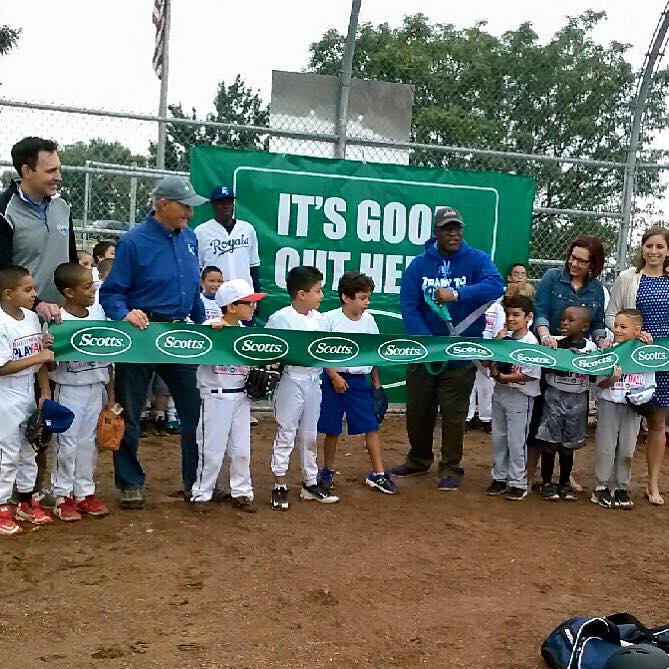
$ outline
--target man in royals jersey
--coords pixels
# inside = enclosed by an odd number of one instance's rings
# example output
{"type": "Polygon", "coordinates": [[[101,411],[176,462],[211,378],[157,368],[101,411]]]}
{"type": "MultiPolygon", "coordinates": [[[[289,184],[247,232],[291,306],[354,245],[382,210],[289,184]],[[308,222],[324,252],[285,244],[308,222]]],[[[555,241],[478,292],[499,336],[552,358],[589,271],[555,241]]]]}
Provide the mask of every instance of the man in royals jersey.
{"type": "Polygon", "coordinates": [[[260,264],[256,231],[250,223],[233,218],[235,197],[231,186],[217,185],[212,189],[210,201],[215,217],[196,227],[195,232],[198,242],[200,268],[215,266],[221,270],[224,281],[242,279],[253,286],[255,292],[260,292],[259,269],[260,264]]]}

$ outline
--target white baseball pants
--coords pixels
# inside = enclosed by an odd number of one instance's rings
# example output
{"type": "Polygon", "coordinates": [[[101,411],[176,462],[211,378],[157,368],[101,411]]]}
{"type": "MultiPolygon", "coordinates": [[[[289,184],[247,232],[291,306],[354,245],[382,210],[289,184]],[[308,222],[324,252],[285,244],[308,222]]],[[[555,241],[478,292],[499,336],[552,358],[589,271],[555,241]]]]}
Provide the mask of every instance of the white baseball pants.
{"type": "Polygon", "coordinates": [[[33,374],[18,376],[7,376],[0,379],[0,407],[2,407],[2,415],[0,421],[0,504],[5,504],[10,499],[15,481],[20,493],[33,492],[37,475],[36,453],[31,444],[26,440],[25,431],[29,417],[36,409],[34,390],[35,376],[33,374]]]}
{"type": "Polygon", "coordinates": [[[55,384],[54,400],[69,408],[75,415],[72,425],[67,431],[53,436],[53,456],[51,478],[52,492],[57,498],[72,497],[79,500],[95,493],[94,475],[97,465],[98,454],[96,442],[96,434],[98,418],[106,400],[106,390],[104,382],[80,386],[55,384]]]}
{"type": "Polygon", "coordinates": [[[250,416],[251,402],[244,392],[215,394],[206,389],[201,389],[200,416],[196,434],[198,453],[198,465],[195,482],[191,491],[191,502],[210,502],[226,452],[230,461],[230,490],[233,498],[244,497],[254,499],[250,468],[250,416]]]}
{"type": "Polygon", "coordinates": [[[474,384],[470,398],[469,410],[467,416],[467,421],[470,421],[474,416],[478,407],[478,415],[481,422],[488,423],[492,421],[492,398],[495,385],[495,381],[479,369],[477,369],[474,384]]]}
{"type": "Polygon", "coordinates": [[[317,461],[317,425],[320,414],[321,395],[320,378],[295,378],[286,374],[282,376],[274,395],[274,415],[278,425],[277,433],[273,445],[271,468],[275,476],[285,476],[288,470],[290,457],[296,441],[299,445],[304,483],[309,486],[317,483],[318,468],[317,461]]]}

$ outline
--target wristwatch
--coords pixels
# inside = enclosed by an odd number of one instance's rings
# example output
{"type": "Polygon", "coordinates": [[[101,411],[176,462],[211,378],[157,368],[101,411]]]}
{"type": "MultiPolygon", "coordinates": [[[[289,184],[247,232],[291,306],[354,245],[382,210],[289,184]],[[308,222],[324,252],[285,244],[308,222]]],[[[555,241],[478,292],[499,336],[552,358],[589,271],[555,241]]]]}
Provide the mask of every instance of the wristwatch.
{"type": "Polygon", "coordinates": [[[459,294],[457,290],[452,290],[452,293],[455,299],[455,301],[458,301],[459,297],[459,294]]]}

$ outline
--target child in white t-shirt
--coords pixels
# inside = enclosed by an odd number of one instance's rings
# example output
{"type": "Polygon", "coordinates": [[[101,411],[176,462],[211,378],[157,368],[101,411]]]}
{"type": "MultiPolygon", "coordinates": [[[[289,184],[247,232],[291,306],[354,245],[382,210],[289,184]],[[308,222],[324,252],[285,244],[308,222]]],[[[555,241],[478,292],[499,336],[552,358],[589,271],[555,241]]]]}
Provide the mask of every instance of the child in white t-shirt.
{"type": "MultiPolygon", "coordinates": [[[[493,362],[490,367],[492,377],[496,383],[493,394],[492,411],[492,436],[493,456],[492,481],[486,492],[489,496],[504,494],[509,501],[523,500],[527,494],[527,434],[532,414],[534,399],[540,392],[541,368],[535,365],[512,365],[508,372],[503,364],[493,362]]],[[[503,304],[506,316],[506,328],[498,333],[497,339],[509,338],[519,342],[537,344],[537,338],[527,329],[533,318],[534,305],[530,299],[521,295],[505,297],[503,304]]]]}
{"type": "MultiPolygon", "coordinates": [[[[319,473],[319,484],[326,489],[333,488],[334,463],[338,438],[342,431],[342,420],[346,414],[348,436],[364,434],[372,467],[365,484],[386,494],[397,494],[397,487],[388,474],[384,470],[379,425],[374,412],[372,388],[381,388],[377,367],[356,367],[325,368],[322,383],[322,396],[318,432],[325,434],[324,447],[324,466],[319,473]],[[368,377],[371,373],[371,385],[368,377]]],[[[322,329],[329,332],[375,334],[379,332],[374,318],[368,311],[371,294],[375,287],[371,277],[356,271],[351,271],[342,275],[338,285],[338,293],[343,306],[322,315],[322,329]]]]}
{"type": "MultiPolygon", "coordinates": [[[[653,372],[641,373],[623,373],[620,367],[616,366],[613,375],[606,377],[599,377],[598,420],[595,438],[595,463],[594,467],[595,489],[592,494],[591,501],[605,508],[620,508],[628,510],[634,507],[628,492],[632,462],[640,426],[640,415],[628,401],[627,397],[640,391],[652,389],[655,385],[655,376],[653,372]]],[[[640,311],[633,309],[623,309],[616,315],[614,325],[614,339],[615,345],[638,338],[643,326],[643,317],[640,311]]]]}
{"type": "Polygon", "coordinates": [[[201,298],[205,311],[205,320],[219,319],[222,315],[222,310],[216,301],[216,294],[223,282],[223,276],[221,270],[215,266],[207,266],[202,270],[200,282],[201,290],[201,298]]]}

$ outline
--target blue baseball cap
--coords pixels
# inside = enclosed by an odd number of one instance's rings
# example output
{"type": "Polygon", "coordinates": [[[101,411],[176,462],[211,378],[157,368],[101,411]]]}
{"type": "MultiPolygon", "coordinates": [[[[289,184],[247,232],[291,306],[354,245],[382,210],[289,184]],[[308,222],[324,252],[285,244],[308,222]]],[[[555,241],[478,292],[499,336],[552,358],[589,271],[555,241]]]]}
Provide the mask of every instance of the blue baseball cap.
{"type": "Polygon", "coordinates": [[[226,185],[215,185],[212,190],[210,197],[210,201],[214,201],[228,199],[235,199],[235,195],[232,186],[226,185]]]}
{"type": "Polygon", "coordinates": [[[67,407],[49,399],[45,399],[42,406],[42,415],[43,427],[51,433],[60,433],[64,432],[70,428],[75,416],[73,412],[67,407]]]}

